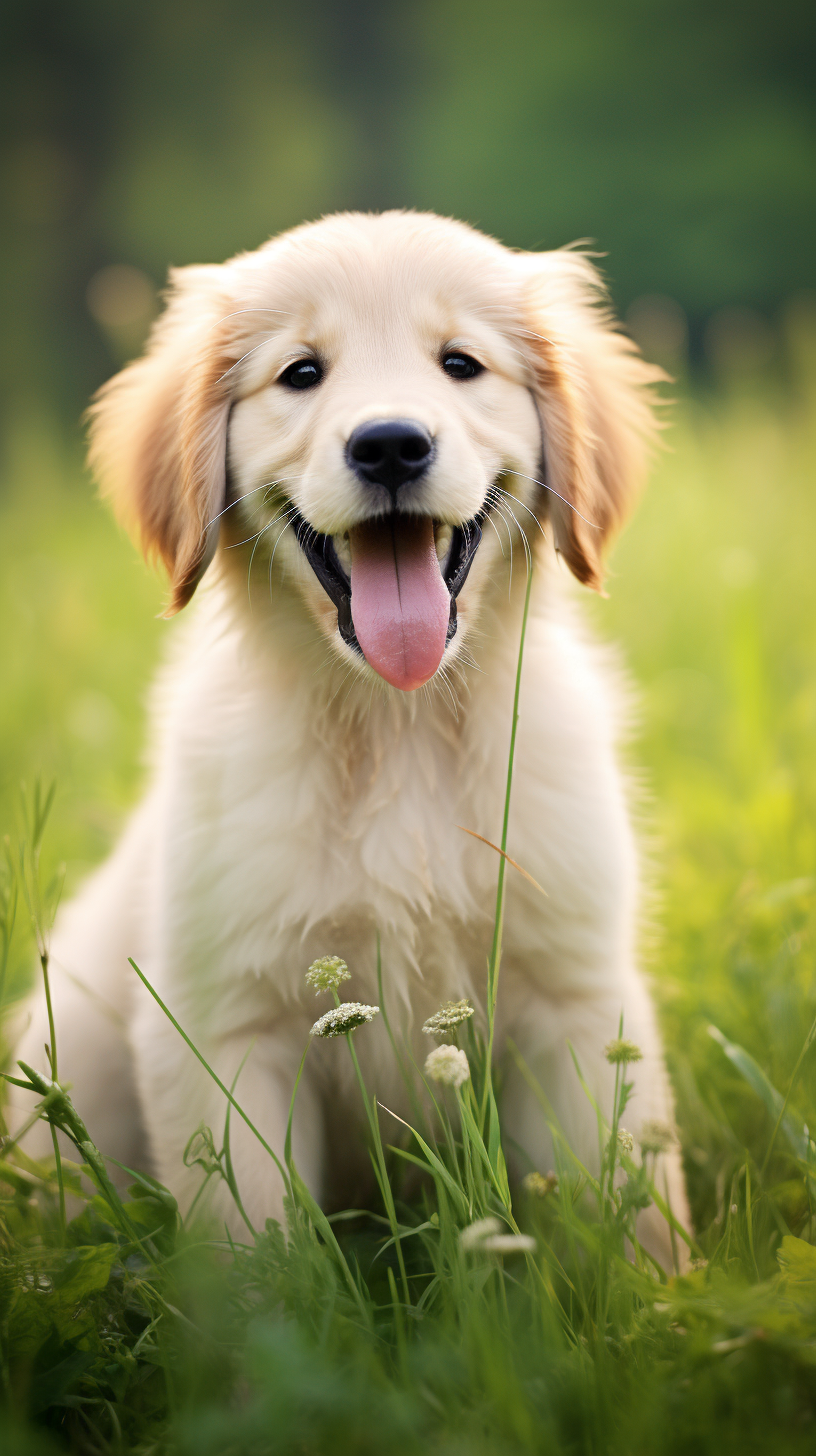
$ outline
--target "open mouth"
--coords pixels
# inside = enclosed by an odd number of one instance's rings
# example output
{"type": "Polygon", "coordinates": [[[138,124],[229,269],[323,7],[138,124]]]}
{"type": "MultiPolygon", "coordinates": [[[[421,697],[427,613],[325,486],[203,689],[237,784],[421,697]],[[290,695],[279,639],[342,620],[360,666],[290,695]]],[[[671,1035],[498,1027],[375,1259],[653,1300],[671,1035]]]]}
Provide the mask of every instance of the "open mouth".
{"type": "Polygon", "coordinates": [[[344,641],[362,655],[386,681],[409,692],[431,679],[457,629],[456,599],[466,579],[481,540],[483,512],[460,527],[443,526],[428,517],[396,513],[367,520],[340,537],[319,534],[297,513],[292,520],[296,537],[320,583],[337,609],[339,631],[344,641]]]}

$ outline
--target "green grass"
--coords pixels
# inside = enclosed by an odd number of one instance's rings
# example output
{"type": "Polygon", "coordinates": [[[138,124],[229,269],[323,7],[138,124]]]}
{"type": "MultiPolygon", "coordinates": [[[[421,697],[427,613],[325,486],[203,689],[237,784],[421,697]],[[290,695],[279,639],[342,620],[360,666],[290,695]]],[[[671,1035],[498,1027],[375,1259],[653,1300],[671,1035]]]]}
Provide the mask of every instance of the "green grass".
{"type": "MultiPolygon", "coordinates": [[[[634,1203],[649,1193],[649,1160],[627,1155],[624,1191],[591,1190],[563,1147],[558,1192],[508,1200],[497,1129],[487,1116],[492,1092],[483,1044],[463,1028],[473,1081],[447,1100],[449,1134],[423,1133],[427,1149],[367,1103],[384,1198],[372,1216],[324,1223],[292,1172],[289,1243],[273,1225],[231,1252],[181,1225],[165,1192],[144,1182],[123,1206],[107,1185],[92,1145],[81,1152],[97,1192],[63,1233],[54,1170],[31,1168],[8,1146],[0,1164],[0,1437],[9,1451],[229,1453],[498,1453],[811,1452],[816,1438],[816,1147],[816,1053],[806,1043],[816,1012],[814,921],[816,892],[816,359],[809,338],[790,338],[789,382],[745,380],[726,393],[683,395],[651,488],[614,555],[609,598],[588,608],[601,634],[619,642],[639,691],[639,724],[628,749],[652,870],[652,893],[643,935],[668,1046],[701,1263],[690,1274],[664,1282],[622,1243],[634,1203]],[[536,1238],[534,1255],[463,1251],[458,1231],[483,1212],[536,1238]],[[402,1156],[376,1153],[378,1138],[430,1165],[422,1196],[401,1198],[402,1156]]],[[[14,833],[21,779],[57,777],[58,790],[44,846],[44,879],[64,859],[69,890],[106,849],[138,787],[144,698],[167,626],[155,620],[162,594],[90,496],[71,455],[31,422],[21,425],[0,513],[5,632],[0,637],[0,811],[14,833]]],[[[207,1177],[230,1175],[221,1127],[190,1149],[207,1177]]],[[[10,986],[19,989],[33,950],[22,897],[10,960],[10,986]]],[[[71,1106],[51,1091],[50,1115],[71,1124],[71,1106]]],[[[63,1180],[76,1187],[76,1167],[64,1164],[63,1180]]]]}

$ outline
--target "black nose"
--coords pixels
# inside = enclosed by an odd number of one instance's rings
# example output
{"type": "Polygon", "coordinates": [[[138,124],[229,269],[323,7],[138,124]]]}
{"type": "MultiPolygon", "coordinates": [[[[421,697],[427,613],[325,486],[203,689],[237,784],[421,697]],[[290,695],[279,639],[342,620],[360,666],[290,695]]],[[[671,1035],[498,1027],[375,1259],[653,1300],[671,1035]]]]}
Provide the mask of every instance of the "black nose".
{"type": "Polygon", "coordinates": [[[430,465],[434,450],[434,443],[428,431],[420,424],[411,420],[400,419],[396,420],[375,420],[358,426],[349,438],[346,449],[348,463],[363,482],[384,486],[393,496],[402,485],[420,477],[430,465]]]}

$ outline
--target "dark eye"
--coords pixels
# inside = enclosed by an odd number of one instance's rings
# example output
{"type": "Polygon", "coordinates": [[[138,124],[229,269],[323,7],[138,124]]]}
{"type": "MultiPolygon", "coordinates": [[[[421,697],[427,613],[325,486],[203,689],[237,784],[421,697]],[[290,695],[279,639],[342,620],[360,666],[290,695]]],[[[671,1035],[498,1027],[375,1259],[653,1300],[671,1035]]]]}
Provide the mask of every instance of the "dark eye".
{"type": "Polygon", "coordinates": [[[284,384],[293,389],[302,390],[308,389],[320,383],[323,377],[323,371],[319,363],[312,359],[304,359],[295,362],[286,368],[279,378],[279,382],[284,384]]]}
{"type": "Polygon", "coordinates": [[[483,371],[483,366],[470,356],[464,353],[452,352],[444,356],[442,360],[442,367],[449,377],[456,380],[466,380],[474,378],[483,371]]]}

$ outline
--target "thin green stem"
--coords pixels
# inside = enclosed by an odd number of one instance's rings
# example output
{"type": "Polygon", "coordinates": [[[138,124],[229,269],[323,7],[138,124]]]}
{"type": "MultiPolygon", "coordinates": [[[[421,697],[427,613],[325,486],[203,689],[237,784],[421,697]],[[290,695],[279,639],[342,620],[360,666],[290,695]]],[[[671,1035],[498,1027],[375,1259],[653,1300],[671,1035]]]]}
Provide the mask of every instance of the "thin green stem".
{"type": "MultiPolygon", "coordinates": [[[[0,920],[0,1012],[3,1008],[5,1003],[5,992],[10,948],[16,916],[17,902],[17,887],[16,882],[13,878],[8,887],[2,916],[0,920]]],[[[8,856],[9,869],[13,875],[13,863],[8,856]]]]}
{"type": "Polygon", "coordinates": [[[404,1058],[398,1046],[388,1015],[383,986],[381,946],[379,931],[377,937],[377,984],[380,1010],[393,1053],[411,1104],[412,1115],[417,1122],[422,1122],[424,1131],[428,1129],[428,1120],[425,1109],[417,1096],[415,1082],[406,1066],[404,1058]]]}
{"type": "Polygon", "coordinates": [[[407,1353],[403,1312],[399,1302],[397,1289],[392,1267],[387,1266],[387,1275],[392,1302],[396,1340],[400,1370],[404,1380],[407,1375],[407,1353]]]}
{"type": "Polygon", "coordinates": [[[51,1069],[51,1077],[52,1081],[58,1081],[56,1034],[50,986],[49,967],[49,959],[48,952],[43,950],[40,955],[40,960],[44,986],[49,1032],[49,1045],[47,1051],[51,1069]]]}
{"type": "Polygon", "coordinates": [[[485,1073],[481,1107],[481,1120],[484,1124],[492,1081],[491,1069],[495,1030],[495,1015],[497,1000],[503,927],[506,856],[517,729],[519,718],[519,701],[524,650],[533,578],[533,565],[529,565],[517,661],[512,721],[507,771],[498,875],[493,938],[488,968],[487,1020],[488,1026],[485,1073]]]}
{"type": "Polygon", "coordinates": [[[470,1217],[473,1218],[474,1200],[474,1183],[470,1141],[466,1124],[464,1109],[462,1103],[464,1098],[473,1099],[472,1085],[469,1081],[464,1093],[461,1088],[456,1088],[456,1096],[459,1104],[460,1122],[462,1133],[462,1139],[464,1170],[464,1179],[468,1197],[470,1217]]]}
{"type": "Polygon", "coordinates": [[[366,1111],[373,1140],[377,1164],[378,1178],[395,1246],[403,1289],[403,1295],[406,1305],[410,1305],[411,1301],[395,1206],[385,1161],[376,1108],[376,1098],[370,1103],[353,1042],[352,1033],[347,1033],[346,1038],[366,1111]]]}
{"type": "MultiPolygon", "coordinates": [[[[257,1237],[256,1231],[245,1210],[235,1174],[231,1153],[230,1130],[231,1104],[228,1102],[225,1117],[223,1143],[223,1162],[226,1181],[239,1213],[252,1236],[257,1237]]],[[[230,1093],[234,1094],[237,1083],[244,1066],[254,1047],[254,1040],[248,1048],[237,1069],[230,1088],[230,1093]]]]}
{"type": "Polygon", "coordinates": [[[288,1168],[291,1163],[291,1150],[293,1118],[296,1096],[307,1056],[311,1043],[311,1038],[309,1038],[302,1054],[291,1095],[284,1146],[284,1160],[288,1168]]]}
{"type": "Polygon", "coordinates": [[[760,1171],[760,1181],[763,1180],[774,1144],[795,1086],[805,1057],[816,1036],[816,1021],[815,1019],[808,1033],[794,1068],[787,1091],[781,1106],[766,1152],[760,1171]]]}
{"type": "MultiPolygon", "coordinates": [[[[46,1049],[51,1068],[51,1080],[58,1082],[56,1033],[51,994],[49,971],[49,955],[43,944],[40,954],[40,960],[45,994],[49,1031],[49,1044],[46,1049]]],[[[51,1134],[54,1153],[56,1178],[58,1186],[60,1227],[63,1241],[66,1235],[66,1208],[63,1172],[57,1130],[52,1121],[51,1126],[51,1134]]]]}

